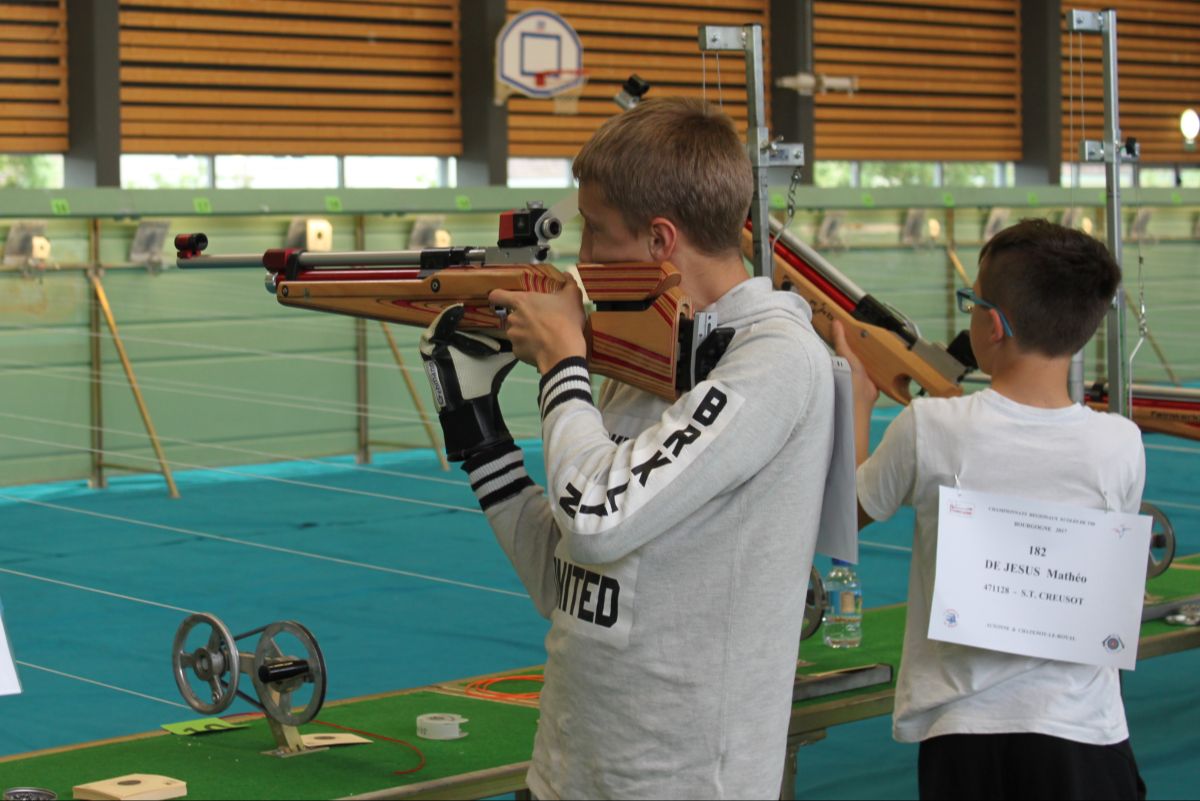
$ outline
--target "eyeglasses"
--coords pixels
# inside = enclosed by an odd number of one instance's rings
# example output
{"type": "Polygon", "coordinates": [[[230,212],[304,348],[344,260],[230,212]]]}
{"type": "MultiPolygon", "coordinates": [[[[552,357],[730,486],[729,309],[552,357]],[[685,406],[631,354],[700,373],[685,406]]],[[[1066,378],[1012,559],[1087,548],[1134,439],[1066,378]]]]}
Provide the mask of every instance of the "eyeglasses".
{"type": "Polygon", "coordinates": [[[1013,331],[1004,313],[994,304],[981,299],[970,288],[961,288],[956,291],[956,296],[959,310],[964,313],[970,313],[976,305],[986,309],[993,309],[998,313],[1004,332],[1008,336],[1013,336],[1013,331]]]}

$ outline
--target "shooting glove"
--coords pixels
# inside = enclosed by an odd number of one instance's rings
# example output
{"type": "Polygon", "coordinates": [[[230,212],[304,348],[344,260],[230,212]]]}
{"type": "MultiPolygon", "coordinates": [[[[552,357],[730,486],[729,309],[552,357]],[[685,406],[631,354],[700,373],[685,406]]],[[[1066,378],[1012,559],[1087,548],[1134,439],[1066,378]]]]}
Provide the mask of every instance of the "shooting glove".
{"type": "Polygon", "coordinates": [[[498,402],[498,393],[503,380],[516,364],[510,343],[482,335],[457,331],[465,310],[461,304],[444,310],[420,336],[419,348],[441,422],[448,459],[457,462],[502,443],[512,443],[512,438],[504,422],[498,402]]]}

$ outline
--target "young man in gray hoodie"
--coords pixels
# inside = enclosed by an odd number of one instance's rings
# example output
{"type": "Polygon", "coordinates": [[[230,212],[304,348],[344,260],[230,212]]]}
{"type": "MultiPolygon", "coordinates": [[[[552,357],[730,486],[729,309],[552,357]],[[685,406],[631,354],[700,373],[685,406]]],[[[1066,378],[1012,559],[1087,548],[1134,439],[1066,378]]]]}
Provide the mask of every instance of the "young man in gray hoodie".
{"type": "Polygon", "coordinates": [[[458,388],[440,404],[448,439],[468,444],[464,466],[499,542],[549,626],[542,710],[527,784],[541,798],[778,798],[806,590],[834,437],[834,389],[830,355],[810,325],[811,310],[800,296],[774,291],[768,279],[747,277],[739,242],[752,193],[752,173],[745,149],[729,117],[699,101],[656,97],[603,124],[573,162],[584,229],[581,262],[669,261],[682,272],[682,288],[696,308],[716,312],[719,324],[736,332],[712,373],[672,404],[622,383],[606,382],[595,405],[587,366],[582,295],[573,284],[557,294],[493,292],[492,302],[510,309],[506,329],[515,356],[538,367],[547,488],[534,486],[499,414],[494,394],[514,358],[494,341],[473,337],[472,356],[455,347],[446,327],[431,326],[421,345],[428,369],[442,385],[458,388]]]}

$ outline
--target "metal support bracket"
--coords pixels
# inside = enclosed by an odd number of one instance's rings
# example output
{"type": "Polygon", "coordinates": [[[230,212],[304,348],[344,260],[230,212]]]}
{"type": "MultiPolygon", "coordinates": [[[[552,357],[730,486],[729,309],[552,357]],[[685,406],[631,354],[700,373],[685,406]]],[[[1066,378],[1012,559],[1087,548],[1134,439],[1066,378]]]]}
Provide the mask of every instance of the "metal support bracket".
{"type": "Polygon", "coordinates": [[[1069,12],[1068,23],[1069,32],[1086,33],[1103,33],[1106,26],[1104,15],[1100,12],[1096,12],[1076,9],[1069,12]]]}
{"type": "MultiPolygon", "coordinates": [[[[1075,9],[1067,12],[1068,30],[1073,33],[1088,33],[1101,35],[1104,97],[1104,136],[1102,140],[1084,141],[1080,147],[1083,162],[1104,162],[1106,177],[1106,227],[1109,252],[1118,265],[1123,265],[1120,187],[1120,167],[1123,162],[1136,160],[1140,152],[1135,139],[1124,142],[1120,131],[1118,78],[1117,13],[1114,9],[1097,12],[1075,9]]],[[[1109,411],[1126,416],[1132,414],[1130,365],[1126,360],[1125,290],[1123,284],[1118,286],[1108,314],[1105,340],[1108,353],[1108,380],[1114,391],[1109,392],[1109,411]]],[[[1072,364],[1071,396],[1073,400],[1082,401],[1082,353],[1075,355],[1072,364]]]]}
{"type": "Polygon", "coordinates": [[[764,55],[761,25],[754,24],[740,27],[707,25],[698,27],[698,45],[701,52],[741,52],[745,55],[748,117],[747,146],[754,176],[754,193],[750,211],[753,241],[753,264],[755,276],[769,276],[771,259],[766,250],[769,239],[769,196],[768,187],[770,167],[799,167],[805,164],[805,153],[803,144],[788,144],[771,140],[768,128],[765,108],[764,55]]]}
{"type": "Polygon", "coordinates": [[[1081,143],[1081,160],[1090,163],[1102,162],[1111,163],[1115,160],[1121,162],[1133,162],[1140,159],[1140,143],[1131,138],[1124,142],[1116,141],[1110,144],[1100,140],[1086,140],[1081,143]]]}

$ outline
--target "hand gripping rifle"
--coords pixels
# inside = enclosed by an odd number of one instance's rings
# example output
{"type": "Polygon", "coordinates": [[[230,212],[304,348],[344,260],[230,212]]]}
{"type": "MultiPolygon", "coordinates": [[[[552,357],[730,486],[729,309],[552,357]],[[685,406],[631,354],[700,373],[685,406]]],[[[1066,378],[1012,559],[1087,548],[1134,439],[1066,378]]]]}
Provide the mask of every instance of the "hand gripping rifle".
{"type": "MultiPolygon", "coordinates": [[[[467,309],[459,327],[503,338],[503,320],[508,310],[492,307],[487,298],[494,289],[553,293],[575,278],[547,263],[550,240],[562,234],[562,223],[539,203],[529,203],[526,208],[502,213],[497,247],[457,247],[402,251],[314,252],[296,248],[271,249],[260,255],[203,256],[208,240],[204,234],[181,234],[175,238],[179,268],[266,267],[266,287],[282,305],[425,327],[450,305],[463,304],[467,309]]],[[[702,380],[720,357],[733,332],[716,328],[715,315],[696,311],[680,289],[681,275],[670,263],[578,264],[578,278],[592,305],[585,329],[591,371],[632,385],[670,401],[702,380]]]]}
{"type": "MultiPolygon", "coordinates": [[[[962,332],[948,348],[923,339],[899,315],[857,286],[816,252],[776,221],[771,219],[774,265],[773,278],[776,288],[795,291],[807,300],[813,310],[813,325],[819,335],[832,346],[832,322],[841,321],[848,339],[873,382],[884,394],[905,405],[912,400],[911,385],[915,384],[926,394],[943,397],[962,395],[959,383],[968,372],[976,367],[966,332],[962,332]]],[[[743,252],[750,246],[751,233],[749,223],[743,233],[743,252]]]]}

